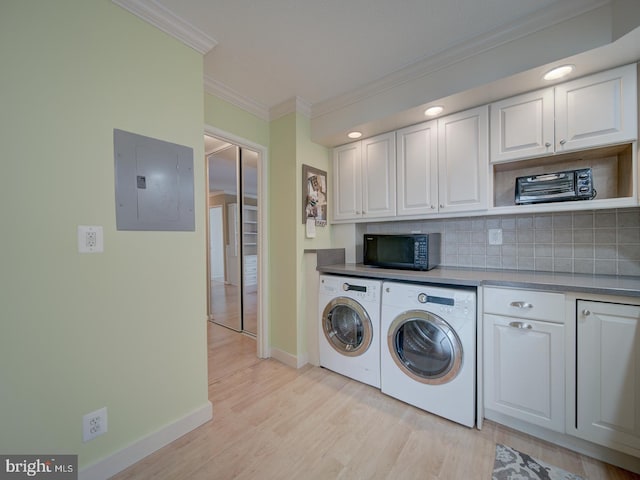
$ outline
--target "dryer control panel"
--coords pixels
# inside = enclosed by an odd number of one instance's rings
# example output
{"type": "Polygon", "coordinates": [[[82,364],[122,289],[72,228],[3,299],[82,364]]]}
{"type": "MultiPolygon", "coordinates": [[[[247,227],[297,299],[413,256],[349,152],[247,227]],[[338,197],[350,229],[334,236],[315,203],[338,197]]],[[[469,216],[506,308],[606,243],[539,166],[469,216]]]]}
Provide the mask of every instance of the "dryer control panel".
{"type": "Polygon", "coordinates": [[[476,292],[467,290],[437,287],[426,285],[416,285],[385,282],[383,289],[383,305],[392,305],[409,309],[415,308],[449,316],[449,317],[475,319],[476,311],[476,292]]]}

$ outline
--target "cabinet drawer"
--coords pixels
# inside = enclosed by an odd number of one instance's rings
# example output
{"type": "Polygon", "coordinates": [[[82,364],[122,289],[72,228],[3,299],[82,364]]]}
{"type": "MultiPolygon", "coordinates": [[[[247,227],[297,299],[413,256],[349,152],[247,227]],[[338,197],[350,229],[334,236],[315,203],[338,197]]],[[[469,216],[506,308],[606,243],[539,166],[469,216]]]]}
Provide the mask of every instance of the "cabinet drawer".
{"type": "Polygon", "coordinates": [[[496,288],[486,287],[484,290],[484,312],[528,319],[534,319],[558,323],[564,323],[564,294],[529,290],[496,288]]]}

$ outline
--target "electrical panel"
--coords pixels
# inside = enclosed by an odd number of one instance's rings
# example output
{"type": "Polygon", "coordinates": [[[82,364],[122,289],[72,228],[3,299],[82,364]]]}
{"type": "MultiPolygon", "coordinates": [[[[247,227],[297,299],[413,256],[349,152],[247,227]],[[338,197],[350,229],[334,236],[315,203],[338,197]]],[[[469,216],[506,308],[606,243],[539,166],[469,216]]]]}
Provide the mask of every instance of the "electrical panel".
{"type": "Polygon", "coordinates": [[[195,231],[193,152],[192,148],[120,130],[114,128],[115,189],[117,230],[176,231],[195,231]]]}

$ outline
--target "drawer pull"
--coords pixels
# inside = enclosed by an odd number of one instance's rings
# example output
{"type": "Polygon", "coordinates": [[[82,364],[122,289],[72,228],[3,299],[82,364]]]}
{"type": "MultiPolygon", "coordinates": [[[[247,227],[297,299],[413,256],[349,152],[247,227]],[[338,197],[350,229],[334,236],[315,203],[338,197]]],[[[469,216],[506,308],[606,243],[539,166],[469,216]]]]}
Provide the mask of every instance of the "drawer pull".
{"type": "Polygon", "coordinates": [[[531,303],[520,301],[515,301],[510,303],[510,306],[515,307],[522,309],[529,309],[533,308],[533,305],[531,303]]]}
{"type": "Polygon", "coordinates": [[[529,330],[533,328],[531,324],[526,323],[517,321],[515,321],[509,323],[509,326],[520,329],[527,329],[529,330]]]}

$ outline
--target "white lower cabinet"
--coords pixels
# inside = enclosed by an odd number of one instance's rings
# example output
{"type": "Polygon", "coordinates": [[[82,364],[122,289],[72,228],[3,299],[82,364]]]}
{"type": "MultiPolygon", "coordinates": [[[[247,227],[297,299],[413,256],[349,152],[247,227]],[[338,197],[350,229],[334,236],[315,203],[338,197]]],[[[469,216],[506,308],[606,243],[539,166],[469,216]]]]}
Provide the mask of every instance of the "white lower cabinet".
{"type": "Polygon", "coordinates": [[[499,288],[485,288],[484,341],[484,405],[486,413],[495,412],[555,431],[564,432],[565,421],[564,298],[563,294],[499,288]]]}
{"type": "Polygon", "coordinates": [[[640,305],[629,305],[596,301],[577,300],[577,305],[576,380],[576,428],[575,435],[591,442],[638,456],[640,451],[640,305]]]}

